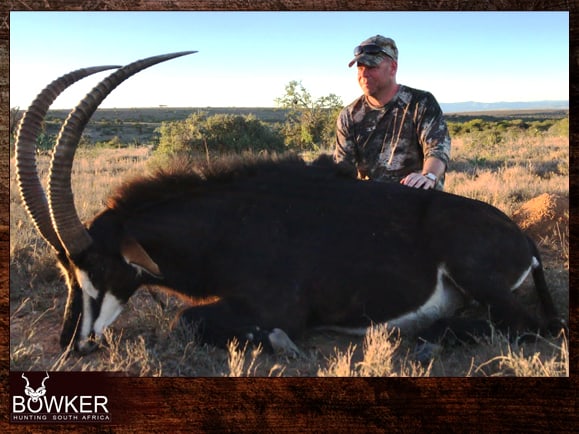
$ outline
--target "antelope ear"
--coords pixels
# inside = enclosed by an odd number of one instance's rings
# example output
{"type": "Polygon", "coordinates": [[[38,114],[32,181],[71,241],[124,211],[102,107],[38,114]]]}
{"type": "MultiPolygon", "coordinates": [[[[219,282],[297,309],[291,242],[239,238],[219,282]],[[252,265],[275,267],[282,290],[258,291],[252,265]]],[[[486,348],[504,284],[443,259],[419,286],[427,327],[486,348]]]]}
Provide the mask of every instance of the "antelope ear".
{"type": "Polygon", "coordinates": [[[140,269],[158,278],[163,278],[159,267],[152,259],[141,245],[136,240],[131,237],[126,237],[122,240],[121,247],[121,254],[127,263],[140,269]]]}

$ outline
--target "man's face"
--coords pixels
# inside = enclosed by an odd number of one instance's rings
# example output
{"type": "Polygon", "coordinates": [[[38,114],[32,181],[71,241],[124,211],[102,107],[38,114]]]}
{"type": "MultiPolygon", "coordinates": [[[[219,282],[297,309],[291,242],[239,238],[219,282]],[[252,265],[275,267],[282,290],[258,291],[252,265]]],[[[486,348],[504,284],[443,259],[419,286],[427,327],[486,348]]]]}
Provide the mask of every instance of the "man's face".
{"type": "Polygon", "coordinates": [[[378,97],[384,93],[388,93],[391,88],[395,83],[396,62],[389,58],[385,58],[378,66],[368,66],[358,62],[357,68],[358,74],[358,82],[363,92],[367,96],[378,97]]]}

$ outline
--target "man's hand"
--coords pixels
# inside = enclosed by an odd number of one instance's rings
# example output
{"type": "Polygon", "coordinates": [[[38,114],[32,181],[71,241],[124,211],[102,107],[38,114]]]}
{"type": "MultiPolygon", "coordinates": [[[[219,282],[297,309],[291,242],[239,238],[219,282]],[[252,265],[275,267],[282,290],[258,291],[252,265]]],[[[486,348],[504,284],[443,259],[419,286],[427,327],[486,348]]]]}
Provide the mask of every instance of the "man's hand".
{"type": "Polygon", "coordinates": [[[432,189],[435,187],[436,181],[429,178],[419,172],[415,172],[408,175],[400,181],[401,184],[409,186],[409,187],[427,189],[432,189]]]}

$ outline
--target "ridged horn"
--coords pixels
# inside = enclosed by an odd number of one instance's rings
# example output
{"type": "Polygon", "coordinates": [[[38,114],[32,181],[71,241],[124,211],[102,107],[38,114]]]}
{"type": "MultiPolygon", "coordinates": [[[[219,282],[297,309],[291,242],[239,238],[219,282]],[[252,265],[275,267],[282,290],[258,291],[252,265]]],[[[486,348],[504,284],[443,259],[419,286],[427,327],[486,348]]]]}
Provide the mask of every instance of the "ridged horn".
{"type": "Polygon", "coordinates": [[[38,231],[47,242],[57,251],[63,250],[58,237],[54,229],[51,221],[47,199],[39,178],[36,163],[36,142],[41,131],[42,123],[52,103],[64,90],[77,81],[92,74],[119,67],[110,65],[78,69],[56,79],[40,92],[24,114],[20,123],[15,144],[16,158],[16,172],[20,193],[25,207],[38,231]]]}
{"type": "Polygon", "coordinates": [[[58,237],[70,257],[85,251],[92,243],[92,238],[80,220],[74,205],[74,199],[71,187],[71,172],[74,155],[84,128],[102,101],[120,84],[128,78],[144,69],[164,61],[197,52],[195,51],[185,51],[146,58],[132,63],[119,69],[100,82],[77,106],[69,115],[60,132],[54,149],[49,176],[48,193],[48,198],[52,221],[58,237]]]}

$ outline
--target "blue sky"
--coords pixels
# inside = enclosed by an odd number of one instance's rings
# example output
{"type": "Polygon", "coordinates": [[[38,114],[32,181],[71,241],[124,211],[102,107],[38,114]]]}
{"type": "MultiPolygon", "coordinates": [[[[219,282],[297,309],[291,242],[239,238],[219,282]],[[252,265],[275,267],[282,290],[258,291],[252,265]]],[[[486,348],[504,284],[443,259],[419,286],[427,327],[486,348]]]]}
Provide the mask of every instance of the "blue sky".
{"type": "MultiPolygon", "coordinates": [[[[486,102],[513,101],[564,100],[569,99],[569,14],[564,12],[173,12],[10,12],[10,106],[27,107],[41,89],[55,78],[80,67],[108,64],[124,64],[152,55],[185,50],[199,50],[195,54],[152,67],[131,78],[108,96],[100,107],[155,107],[161,105],[176,107],[272,107],[290,80],[299,80],[314,97],[337,94],[346,105],[360,95],[355,68],[348,68],[353,49],[359,42],[375,34],[393,37],[399,48],[398,82],[413,87],[428,90],[442,103],[469,101],[486,102]]],[[[103,72],[74,85],[54,102],[53,108],[71,108],[108,72],[103,72]]]]}

